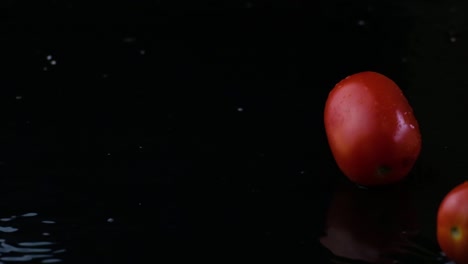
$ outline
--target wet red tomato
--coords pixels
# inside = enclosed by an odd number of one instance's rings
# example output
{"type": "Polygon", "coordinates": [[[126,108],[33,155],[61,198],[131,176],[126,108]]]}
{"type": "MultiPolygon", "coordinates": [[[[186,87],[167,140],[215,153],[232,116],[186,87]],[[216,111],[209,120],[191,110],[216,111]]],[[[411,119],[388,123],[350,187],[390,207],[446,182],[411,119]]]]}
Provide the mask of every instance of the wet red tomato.
{"type": "Polygon", "coordinates": [[[437,239],[442,251],[446,254],[448,258],[454,261],[458,264],[468,264],[468,182],[464,182],[451,190],[442,201],[438,209],[437,222],[437,239]]]}
{"type": "Polygon", "coordinates": [[[324,120],[327,137],[333,155],[341,171],[353,182],[366,186],[382,185],[396,182],[402,180],[411,170],[420,153],[421,145],[421,137],[418,123],[414,115],[412,108],[396,83],[382,74],[368,71],[352,75],[339,82],[332,90],[327,99],[324,114],[324,120]]]}

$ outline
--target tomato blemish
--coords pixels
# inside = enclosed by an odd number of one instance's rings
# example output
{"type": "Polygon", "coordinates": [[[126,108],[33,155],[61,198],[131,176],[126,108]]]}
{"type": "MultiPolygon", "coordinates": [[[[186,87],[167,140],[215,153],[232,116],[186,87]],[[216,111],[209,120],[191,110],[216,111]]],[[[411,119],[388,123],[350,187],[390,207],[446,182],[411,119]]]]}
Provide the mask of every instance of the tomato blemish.
{"type": "Polygon", "coordinates": [[[383,166],[379,166],[376,171],[376,175],[379,177],[383,177],[387,175],[387,174],[391,172],[391,168],[389,166],[381,165],[383,166]]]}
{"type": "Polygon", "coordinates": [[[403,168],[409,167],[410,166],[414,163],[414,159],[409,157],[403,159],[401,164],[403,168]]]}
{"type": "Polygon", "coordinates": [[[451,235],[454,240],[460,240],[462,236],[462,234],[461,230],[457,227],[452,227],[450,230],[451,235]]]}

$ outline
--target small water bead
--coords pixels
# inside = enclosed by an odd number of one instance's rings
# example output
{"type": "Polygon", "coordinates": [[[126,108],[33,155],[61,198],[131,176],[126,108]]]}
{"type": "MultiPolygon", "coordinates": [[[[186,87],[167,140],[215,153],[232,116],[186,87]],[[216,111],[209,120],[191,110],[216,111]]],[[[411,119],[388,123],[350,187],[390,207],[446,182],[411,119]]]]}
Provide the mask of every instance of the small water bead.
{"type": "Polygon", "coordinates": [[[26,213],[20,216],[25,217],[31,217],[39,215],[37,214],[39,213],[32,212],[30,213],[26,213]]]}
{"type": "Polygon", "coordinates": [[[20,246],[31,247],[42,246],[49,245],[53,245],[54,243],[46,241],[41,241],[37,242],[21,242],[17,244],[20,246]]]}
{"type": "Polygon", "coordinates": [[[45,259],[40,262],[43,263],[55,263],[62,262],[62,260],[60,259],[54,258],[50,258],[52,259],[45,259]]]}
{"type": "Polygon", "coordinates": [[[10,226],[8,227],[4,227],[0,226],[0,232],[6,233],[10,233],[15,232],[19,229],[10,226]]]}

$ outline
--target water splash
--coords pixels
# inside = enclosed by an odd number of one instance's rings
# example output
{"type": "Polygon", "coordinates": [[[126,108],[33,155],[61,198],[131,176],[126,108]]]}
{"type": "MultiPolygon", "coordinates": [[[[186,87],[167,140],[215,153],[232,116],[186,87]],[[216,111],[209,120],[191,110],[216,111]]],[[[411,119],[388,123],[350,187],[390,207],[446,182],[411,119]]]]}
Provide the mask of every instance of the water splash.
{"type": "Polygon", "coordinates": [[[10,226],[6,227],[4,227],[0,226],[0,232],[6,233],[10,233],[15,232],[19,229],[10,226]]]}
{"type": "Polygon", "coordinates": [[[10,217],[8,217],[0,218],[0,221],[5,222],[11,221],[15,219],[17,217],[14,215],[10,217]]]}
{"type": "Polygon", "coordinates": [[[55,263],[62,262],[62,261],[61,259],[57,259],[51,258],[52,259],[48,259],[42,260],[41,264],[42,263],[55,263]]]}
{"type": "Polygon", "coordinates": [[[357,26],[365,26],[366,25],[366,21],[364,20],[358,20],[357,24],[359,25],[357,26]]]}
{"type": "Polygon", "coordinates": [[[34,212],[30,212],[32,213],[27,213],[20,216],[24,217],[31,217],[39,215],[38,214],[34,212]]]}
{"type": "Polygon", "coordinates": [[[21,242],[17,244],[21,246],[32,247],[40,246],[51,245],[55,243],[44,241],[42,242],[21,242]]]}
{"type": "Polygon", "coordinates": [[[19,217],[12,215],[14,216],[0,218],[0,221],[8,222],[13,226],[0,226],[0,264],[4,264],[16,262],[39,263],[58,263],[64,260],[59,256],[67,251],[56,241],[53,241],[48,230],[39,230],[37,237],[32,236],[31,226],[38,226],[42,228],[46,228],[42,225],[38,225],[38,223],[55,223],[55,221],[38,219],[38,213],[30,212],[29,213],[19,214],[19,217]]]}

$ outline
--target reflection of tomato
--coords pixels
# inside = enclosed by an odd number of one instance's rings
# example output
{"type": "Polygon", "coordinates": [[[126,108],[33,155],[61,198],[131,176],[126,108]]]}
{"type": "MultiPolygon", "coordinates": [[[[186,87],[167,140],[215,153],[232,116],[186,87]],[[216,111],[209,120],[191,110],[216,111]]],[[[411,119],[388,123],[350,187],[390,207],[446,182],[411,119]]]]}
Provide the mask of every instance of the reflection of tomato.
{"type": "Polygon", "coordinates": [[[360,189],[353,185],[340,186],[335,192],[327,213],[326,232],[326,236],[321,239],[321,243],[329,249],[336,255],[352,259],[357,259],[367,261],[373,263],[383,263],[382,255],[392,250],[394,246],[400,242],[402,238],[401,233],[405,231],[412,234],[417,228],[416,211],[410,199],[410,193],[408,188],[394,188],[382,190],[380,189],[360,189]]]}
{"type": "Polygon", "coordinates": [[[338,166],[349,179],[359,184],[368,186],[379,185],[396,182],[404,178],[412,168],[420,152],[421,144],[421,138],[418,123],[407,100],[398,86],[392,80],[381,74],[373,72],[362,72],[350,76],[339,82],[329,94],[326,104],[324,114],[325,129],[332,152],[338,166]]]}
{"type": "Polygon", "coordinates": [[[438,242],[441,248],[447,256],[458,264],[464,264],[468,263],[468,182],[464,182],[453,189],[446,195],[439,206],[437,218],[437,236],[438,242]]]}

